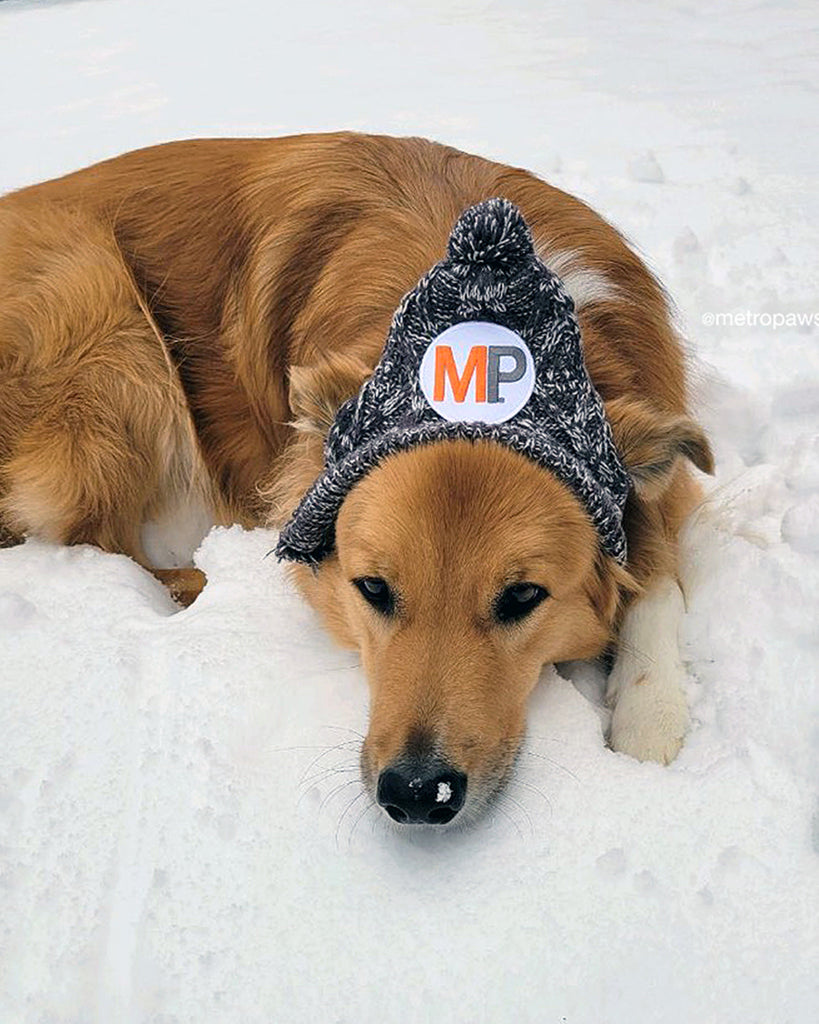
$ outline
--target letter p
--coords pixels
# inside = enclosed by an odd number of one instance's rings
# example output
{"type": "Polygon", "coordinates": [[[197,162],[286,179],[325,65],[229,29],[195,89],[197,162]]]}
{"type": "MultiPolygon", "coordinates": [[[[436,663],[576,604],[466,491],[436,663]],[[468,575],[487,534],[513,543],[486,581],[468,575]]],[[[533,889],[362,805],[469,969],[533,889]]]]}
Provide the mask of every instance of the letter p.
{"type": "Polygon", "coordinates": [[[503,345],[489,345],[488,350],[487,377],[487,402],[492,403],[502,403],[506,400],[499,394],[499,388],[501,383],[512,383],[518,381],[523,377],[526,370],[526,360],[524,354],[519,348],[503,345]],[[502,370],[500,364],[503,358],[514,359],[514,365],[508,369],[502,370]]]}

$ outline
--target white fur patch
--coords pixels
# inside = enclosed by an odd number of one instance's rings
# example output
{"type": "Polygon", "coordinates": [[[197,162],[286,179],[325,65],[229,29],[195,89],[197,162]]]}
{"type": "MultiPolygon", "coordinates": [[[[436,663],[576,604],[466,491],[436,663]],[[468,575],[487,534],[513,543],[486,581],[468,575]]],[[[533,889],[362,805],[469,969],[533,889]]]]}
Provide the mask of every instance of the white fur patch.
{"type": "Polygon", "coordinates": [[[627,609],[619,635],[620,645],[617,658],[608,682],[607,697],[613,708],[611,728],[611,745],[614,750],[626,753],[638,759],[668,763],[674,759],[679,751],[689,724],[689,716],[684,690],[685,672],[680,659],[678,644],[678,630],[684,611],[683,597],[677,583],[669,577],[662,577],[627,609]]]}
{"type": "Polygon", "coordinates": [[[155,568],[174,568],[191,566],[194,552],[215,522],[214,512],[205,498],[195,490],[171,501],[157,518],[142,525],[141,540],[145,555],[155,568]]]}
{"type": "Polygon", "coordinates": [[[622,295],[619,288],[600,271],[583,265],[583,254],[577,250],[549,250],[547,246],[538,246],[538,254],[552,271],[560,277],[566,289],[574,301],[576,308],[580,309],[595,302],[621,299],[622,295]]]}

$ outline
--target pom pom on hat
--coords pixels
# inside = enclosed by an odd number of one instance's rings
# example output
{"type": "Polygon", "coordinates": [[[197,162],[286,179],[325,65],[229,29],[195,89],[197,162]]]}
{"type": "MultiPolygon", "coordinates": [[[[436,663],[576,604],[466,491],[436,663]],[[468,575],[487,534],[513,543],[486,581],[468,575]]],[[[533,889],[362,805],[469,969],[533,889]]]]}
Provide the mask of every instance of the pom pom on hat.
{"type": "Polygon", "coordinates": [[[449,260],[462,264],[478,264],[500,269],[510,269],[516,264],[524,265],[532,260],[535,254],[531,233],[519,209],[507,199],[495,198],[468,208],[461,216],[453,228],[448,244],[447,255],[449,260]]]}

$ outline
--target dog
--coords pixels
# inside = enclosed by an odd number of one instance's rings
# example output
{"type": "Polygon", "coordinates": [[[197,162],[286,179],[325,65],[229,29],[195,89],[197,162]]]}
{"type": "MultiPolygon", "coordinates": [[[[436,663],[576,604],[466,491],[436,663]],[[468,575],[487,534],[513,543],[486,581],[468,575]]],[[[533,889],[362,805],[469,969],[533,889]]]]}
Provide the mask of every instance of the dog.
{"type": "MultiPolygon", "coordinates": [[[[361,753],[362,779],[388,815],[397,822],[441,825],[473,819],[502,787],[513,767],[525,730],[526,703],[544,664],[610,655],[611,748],[639,759],[669,763],[681,748],[689,720],[676,634],[684,603],[676,572],[680,526],[701,498],[692,470],[714,471],[707,437],[689,414],[684,352],[661,287],[615,229],[583,203],[526,172],[424,140],[335,133],[262,140],[199,140],[151,146],[0,199],[0,532],[10,544],[30,535],[63,544],[91,543],[156,570],[142,545],[144,523],[181,502],[204,502],[214,523],[282,528],[324,469],[326,440],[341,407],[373,376],[400,299],[445,254],[451,229],[468,207],[503,196],[524,215],[538,256],[571,296],[582,335],[583,356],[630,483],[622,521],[628,553],[624,561],[606,551],[580,499],[555,472],[498,443],[451,438],[390,454],[357,482],[339,507],[332,548],[319,563],[293,565],[294,581],[340,643],[358,650],[371,690],[370,725],[361,753]]],[[[166,571],[164,577],[188,601],[200,584],[166,571]]]]}

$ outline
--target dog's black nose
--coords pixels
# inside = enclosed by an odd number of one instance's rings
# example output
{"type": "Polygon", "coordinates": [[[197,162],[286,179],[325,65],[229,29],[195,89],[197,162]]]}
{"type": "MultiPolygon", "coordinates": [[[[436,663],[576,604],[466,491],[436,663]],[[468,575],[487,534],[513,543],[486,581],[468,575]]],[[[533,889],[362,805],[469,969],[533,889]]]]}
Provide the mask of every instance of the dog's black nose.
{"type": "Polygon", "coordinates": [[[405,823],[445,824],[451,821],[464,805],[467,785],[467,775],[438,761],[408,761],[395,764],[380,773],[377,788],[377,800],[394,821],[405,823]]]}

